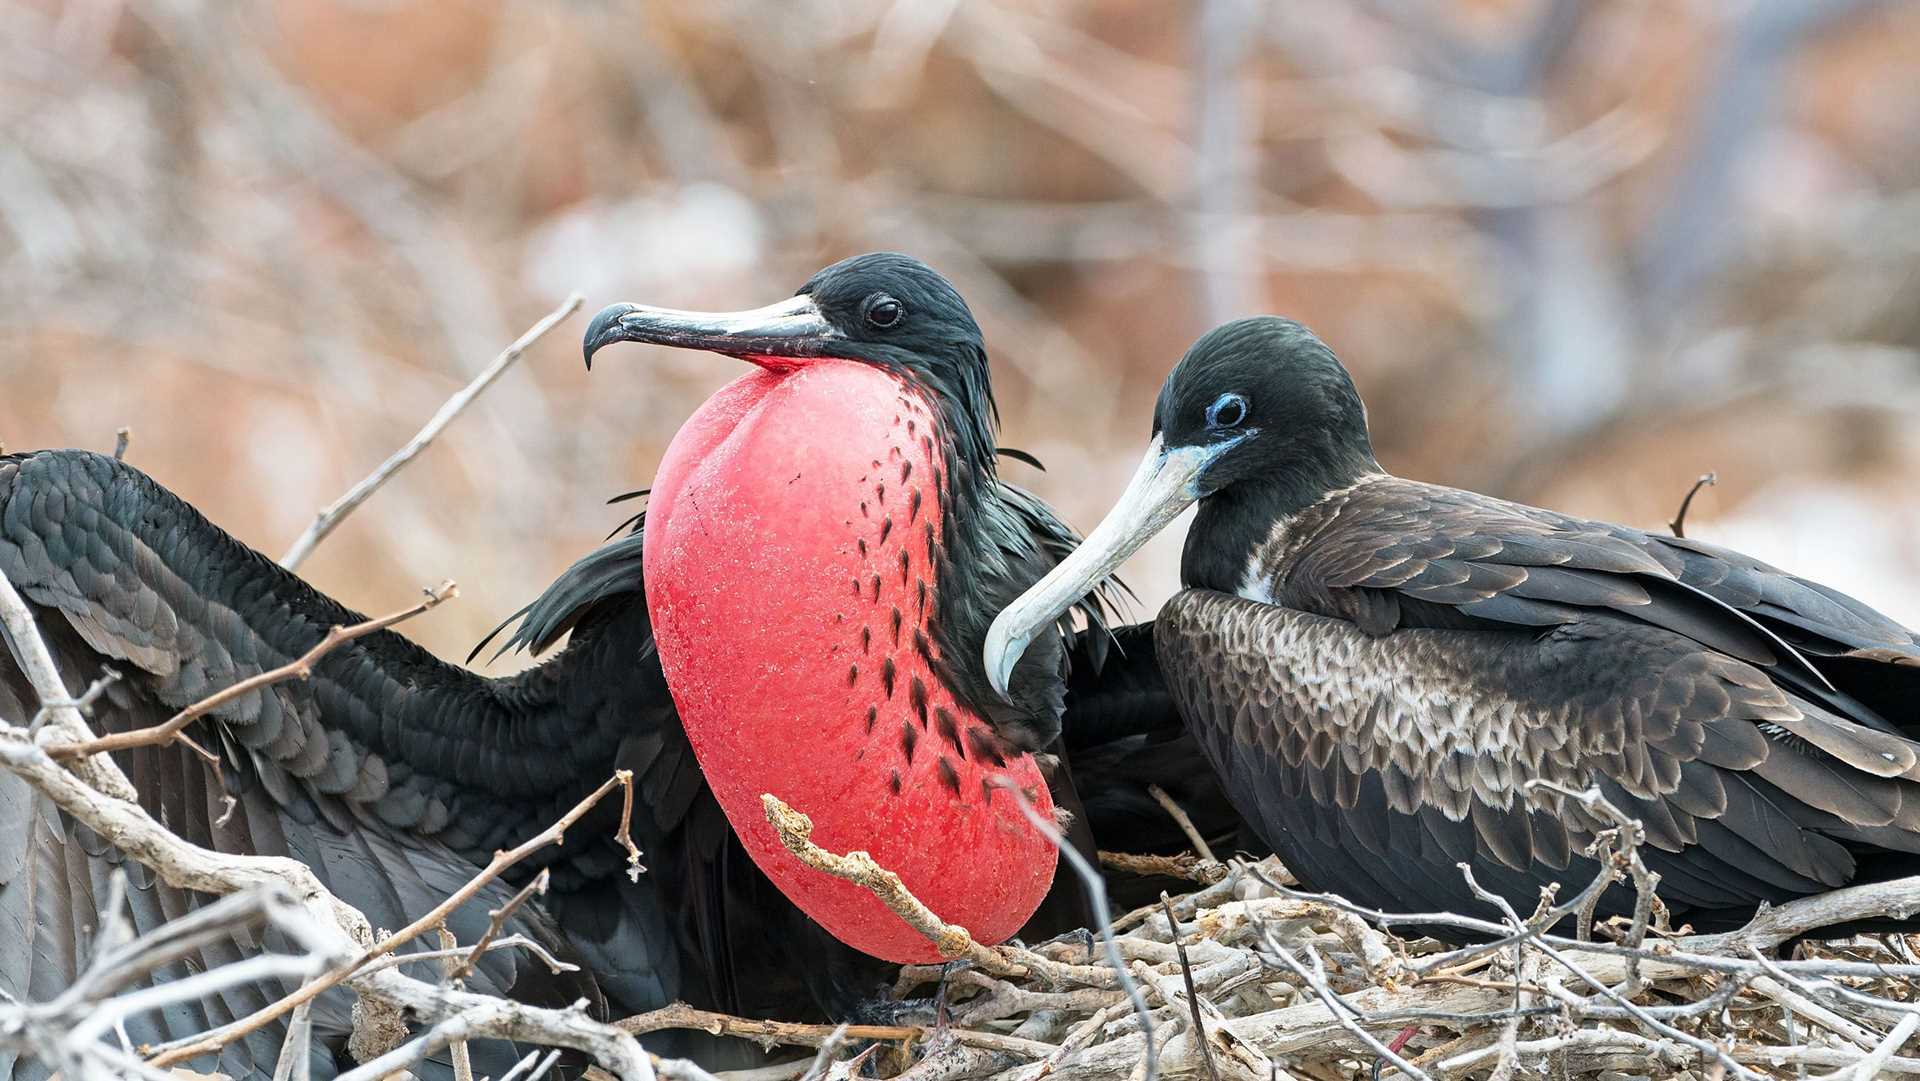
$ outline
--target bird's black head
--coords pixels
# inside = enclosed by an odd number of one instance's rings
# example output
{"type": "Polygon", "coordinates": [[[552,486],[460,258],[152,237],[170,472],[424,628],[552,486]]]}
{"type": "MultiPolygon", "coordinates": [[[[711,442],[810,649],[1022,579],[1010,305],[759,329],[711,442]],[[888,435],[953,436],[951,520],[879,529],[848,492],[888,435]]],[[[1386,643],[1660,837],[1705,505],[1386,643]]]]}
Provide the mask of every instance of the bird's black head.
{"type": "Polygon", "coordinates": [[[1205,334],[1191,347],[1163,384],[1153,418],[1154,434],[1163,455],[1188,454],[1196,469],[1190,481],[1192,495],[1203,500],[1234,488],[1282,488],[1309,499],[1334,486],[1375,467],[1362,402],[1346,369],[1322,341],[1300,323],[1268,315],[1229,322],[1205,334]]]}
{"type": "MultiPolygon", "coordinates": [[[[1043,745],[1057,729],[1059,678],[1026,680],[1022,701],[1010,712],[992,699],[978,665],[980,636],[999,606],[1038,576],[1044,545],[1065,529],[1050,521],[1036,530],[1031,513],[1016,507],[998,481],[993,437],[997,423],[982,332],[959,293],[946,279],[920,261],[897,253],[873,253],[843,260],[816,272],[791,298],[763,308],[733,313],[686,312],[631,304],[613,305],[597,315],[586,331],[586,357],[614,342],[635,341],[707,350],[744,359],[778,375],[827,359],[848,360],[883,368],[920,390],[936,410],[934,441],[942,458],[938,491],[944,534],[939,537],[931,628],[942,674],[957,698],[1005,730],[1037,718],[1035,745],[1043,745]]],[[[1036,663],[1027,670],[1038,672],[1050,666],[1036,663]]]]}
{"type": "Polygon", "coordinates": [[[745,359],[771,371],[790,371],[824,357],[854,360],[889,369],[919,384],[940,407],[956,452],[990,476],[994,469],[993,436],[997,421],[982,333],[964,299],[944,277],[917,259],[898,253],[882,252],[850,257],[816,272],[791,298],[763,308],[725,313],[695,312],[619,303],[602,310],[589,325],[583,346],[588,364],[600,349],[615,342],[635,341],[707,350],[745,359]]]}
{"type": "Polygon", "coordinates": [[[819,270],[799,290],[797,296],[810,297],[833,332],[821,345],[825,354],[873,362],[890,360],[930,376],[946,377],[953,366],[986,365],[982,332],[961,295],[944,277],[917,259],[897,253],[883,252],[851,257],[819,270]]]}
{"type": "Polygon", "coordinates": [[[985,662],[999,688],[1031,638],[1195,500],[1202,506],[1189,538],[1181,575],[1187,584],[1233,590],[1247,550],[1266,535],[1272,524],[1378,468],[1368,439],[1364,407],[1346,370],[1327,346],[1298,322],[1267,316],[1232,321],[1201,336],[1171,372],[1157,401],[1149,450],[1125,492],[1084,544],[996,618],[988,633],[985,662]]]}

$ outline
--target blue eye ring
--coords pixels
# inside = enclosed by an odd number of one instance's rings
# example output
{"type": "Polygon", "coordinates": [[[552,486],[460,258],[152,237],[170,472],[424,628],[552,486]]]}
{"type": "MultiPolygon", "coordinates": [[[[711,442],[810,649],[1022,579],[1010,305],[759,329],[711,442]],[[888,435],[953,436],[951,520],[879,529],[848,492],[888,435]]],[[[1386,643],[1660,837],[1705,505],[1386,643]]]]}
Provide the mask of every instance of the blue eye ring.
{"type": "Polygon", "coordinates": [[[1205,414],[1206,425],[1210,429],[1229,429],[1239,426],[1246,418],[1249,408],[1246,398],[1239,394],[1230,392],[1221,395],[1207,407],[1205,414]]]}

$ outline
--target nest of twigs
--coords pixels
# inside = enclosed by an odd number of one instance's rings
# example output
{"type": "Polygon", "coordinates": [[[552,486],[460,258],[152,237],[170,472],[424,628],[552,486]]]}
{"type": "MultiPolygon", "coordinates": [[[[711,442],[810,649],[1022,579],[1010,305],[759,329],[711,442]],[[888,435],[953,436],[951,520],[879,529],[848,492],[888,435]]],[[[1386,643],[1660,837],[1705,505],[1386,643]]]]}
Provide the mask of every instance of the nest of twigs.
{"type": "Polygon", "coordinates": [[[1901,1055],[1920,1027],[1915,991],[1920,965],[1904,935],[1782,948],[1812,927],[1875,915],[1902,915],[1920,907],[1920,878],[1858,887],[1765,910],[1740,932],[1708,936],[1666,928],[1654,877],[1638,857],[1639,831],[1591,792],[1577,795],[1621,823],[1594,842],[1603,874],[1575,896],[1545,896],[1533,913],[1520,913],[1484,894],[1505,915],[1490,921],[1447,913],[1389,916],[1296,889],[1279,863],[1109,856],[1108,871],[1178,872],[1201,888],[1113,919],[1109,935],[1073,937],[1034,947],[984,947],[904,903],[886,871],[812,847],[803,820],[772,816],[791,848],[809,863],[872,888],[958,961],[903,969],[895,990],[901,998],[939,995],[941,1019],[922,1026],[811,1026],[739,1021],[677,1008],[633,1020],[633,1030],[696,1026],[776,1044],[813,1044],[821,1050],[786,1076],[814,1078],[889,1077],[910,1081],[1197,1078],[1207,1081],[1319,1081],[1360,1078],[1764,1078],[1920,1076],[1920,1058],[1901,1055]],[[1593,923],[1592,900],[1612,881],[1628,881],[1642,898],[1635,918],[1593,923]],[[1486,938],[1466,947],[1396,934],[1395,929],[1439,925],[1486,938]]]}

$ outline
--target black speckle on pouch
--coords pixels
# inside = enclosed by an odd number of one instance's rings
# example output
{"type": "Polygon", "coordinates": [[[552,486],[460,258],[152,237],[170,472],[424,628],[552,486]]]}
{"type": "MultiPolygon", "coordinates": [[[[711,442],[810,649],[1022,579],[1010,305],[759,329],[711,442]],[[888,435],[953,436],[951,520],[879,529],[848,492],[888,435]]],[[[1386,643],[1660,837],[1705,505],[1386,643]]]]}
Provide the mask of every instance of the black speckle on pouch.
{"type": "Polygon", "coordinates": [[[936,707],[934,711],[935,721],[935,729],[941,737],[951,744],[957,754],[965,754],[955,719],[945,707],[936,707]]]}
{"type": "Polygon", "coordinates": [[[911,679],[909,691],[910,703],[918,717],[922,726],[926,726],[928,722],[928,704],[926,688],[920,677],[916,675],[911,679]]]}
{"type": "Polygon", "coordinates": [[[1004,767],[1006,762],[996,739],[982,728],[974,727],[968,729],[967,736],[972,758],[989,762],[998,767],[1004,767]]]}

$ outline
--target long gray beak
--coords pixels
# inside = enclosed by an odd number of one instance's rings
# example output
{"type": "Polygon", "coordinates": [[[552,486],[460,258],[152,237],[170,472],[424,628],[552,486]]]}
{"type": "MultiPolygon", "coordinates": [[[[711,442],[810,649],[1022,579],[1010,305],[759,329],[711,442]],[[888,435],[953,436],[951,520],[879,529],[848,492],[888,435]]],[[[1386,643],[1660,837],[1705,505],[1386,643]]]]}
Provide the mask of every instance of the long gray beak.
{"type": "Polygon", "coordinates": [[[826,320],[811,296],[802,294],[763,308],[725,313],[696,312],[620,303],[601,310],[588,326],[584,342],[585,359],[590,368],[594,354],[606,345],[623,341],[643,342],[711,351],[745,358],[801,358],[821,356],[824,343],[843,336],[826,320]]]}
{"type": "Polygon", "coordinates": [[[984,655],[986,670],[996,692],[1007,699],[1010,674],[1035,636],[1051,624],[1199,497],[1196,481],[1203,471],[1229,444],[1163,449],[1162,437],[1156,434],[1132,480],[1114,507],[1077,548],[996,617],[987,634],[984,655]]]}

